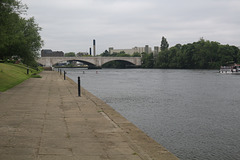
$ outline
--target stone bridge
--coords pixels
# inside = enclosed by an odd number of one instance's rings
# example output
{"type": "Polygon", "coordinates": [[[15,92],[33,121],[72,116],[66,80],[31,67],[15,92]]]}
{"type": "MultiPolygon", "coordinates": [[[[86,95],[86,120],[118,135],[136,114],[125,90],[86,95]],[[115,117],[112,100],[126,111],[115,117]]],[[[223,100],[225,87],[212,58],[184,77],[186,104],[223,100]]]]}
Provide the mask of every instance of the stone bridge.
{"type": "Polygon", "coordinates": [[[78,61],[92,65],[94,65],[100,67],[104,64],[111,61],[124,61],[132,63],[133,65],[140,66],[141,64],[141,57],[41,57],[37,59],[37,62],[41,64],[46,67],[51,67],[55,64],[56,64],[60,62],[72,60],[78,61]]]}

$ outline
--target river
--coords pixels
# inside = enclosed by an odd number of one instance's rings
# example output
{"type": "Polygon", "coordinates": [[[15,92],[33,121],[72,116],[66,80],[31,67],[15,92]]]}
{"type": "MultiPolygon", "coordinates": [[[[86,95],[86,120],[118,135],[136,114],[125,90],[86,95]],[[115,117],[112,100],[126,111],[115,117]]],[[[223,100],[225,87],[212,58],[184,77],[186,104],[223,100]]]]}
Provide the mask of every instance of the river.
{"type": "Polygon", "coordinates": [[[235,160],[240,159],[240,139],[239,137],[240,131],[240,75],[226,75],[220,74],[215,70],[174,70],[152,69],[104,69],[100,70],[74,69],[64,69],[69,77],[76,81],[78,76],[80,76],[82,86],[93,94],[100,98],[154,139],[182,160],[235,160]]]}

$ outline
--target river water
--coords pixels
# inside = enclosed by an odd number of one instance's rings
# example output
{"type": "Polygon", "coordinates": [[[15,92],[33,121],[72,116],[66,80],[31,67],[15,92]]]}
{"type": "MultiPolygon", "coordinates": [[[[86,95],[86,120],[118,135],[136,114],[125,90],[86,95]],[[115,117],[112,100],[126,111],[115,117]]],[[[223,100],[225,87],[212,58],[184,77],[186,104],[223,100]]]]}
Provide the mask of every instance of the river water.
{"type": "Polygon", "coordinates": [[[83,87],[107,103],[151,137],[170,151],[182,160],[240,160],[240,75],[226,75],[220,74],[215,70],[172,70],[150,69],[105,69],[99,70],[65,69],[67,76],[76,81],[79,75],[81,78],[81,83],[83,87]]]}

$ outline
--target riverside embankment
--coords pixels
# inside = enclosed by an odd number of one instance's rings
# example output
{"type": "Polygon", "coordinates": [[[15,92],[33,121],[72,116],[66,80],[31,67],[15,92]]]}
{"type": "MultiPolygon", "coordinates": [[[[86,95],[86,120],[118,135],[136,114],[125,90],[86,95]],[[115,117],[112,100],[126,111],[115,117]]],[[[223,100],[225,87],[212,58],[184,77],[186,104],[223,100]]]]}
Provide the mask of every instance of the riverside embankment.
{"type": "Polygon", "coordinates": [[[55,72],[41,72],[42,79],[29,79],[17,86],[1,94],[0,95],[0,159],[67,159],[73,160],[82,159],[90,160],[107,159],[128,159],[139,160],[143,159],[168,160],[175,160],[177,158],[131,123],[114,110],[108,105],[98,98],[94,96],[87,91],[83,89],[81,98],[77,96],[77,87],[76,83],[69,79],[64,81],[62,76],[55,72]]]}
{"type": "Polygon", "coordinates": [[[32,68],[25,66],[27,65],[20,64],[4,63],[0,63],[0,92],[3,92],[13,87],[18,84],[19,84],[25,80],[31,77],[39,78],[39,75],[35,75],[40,72],[41,68],[39,66],[38,70],[36,70],[32,68]]]}

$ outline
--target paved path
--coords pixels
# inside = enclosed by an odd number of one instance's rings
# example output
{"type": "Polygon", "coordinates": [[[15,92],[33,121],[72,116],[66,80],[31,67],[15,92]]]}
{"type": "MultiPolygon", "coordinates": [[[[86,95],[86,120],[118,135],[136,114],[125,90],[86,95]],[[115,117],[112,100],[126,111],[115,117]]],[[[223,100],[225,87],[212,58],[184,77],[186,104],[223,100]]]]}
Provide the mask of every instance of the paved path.
{"type": "Polygon", "coordinates": [[[85,90],[81,91],[85,94],[81,97],[77,97],[77,87],[75,83],[70,80],[65,80],[56,72],[46,71],[41,73],[42,78],[34,79],[30,79],[15,87],[5,92],[0,94],[0,159],[3,160],[92,160],[147,160],[152,159],[159,160],[163,159],[170,160],[178,159],[150,138],[106,104],[102,101],[85,90]]]}

